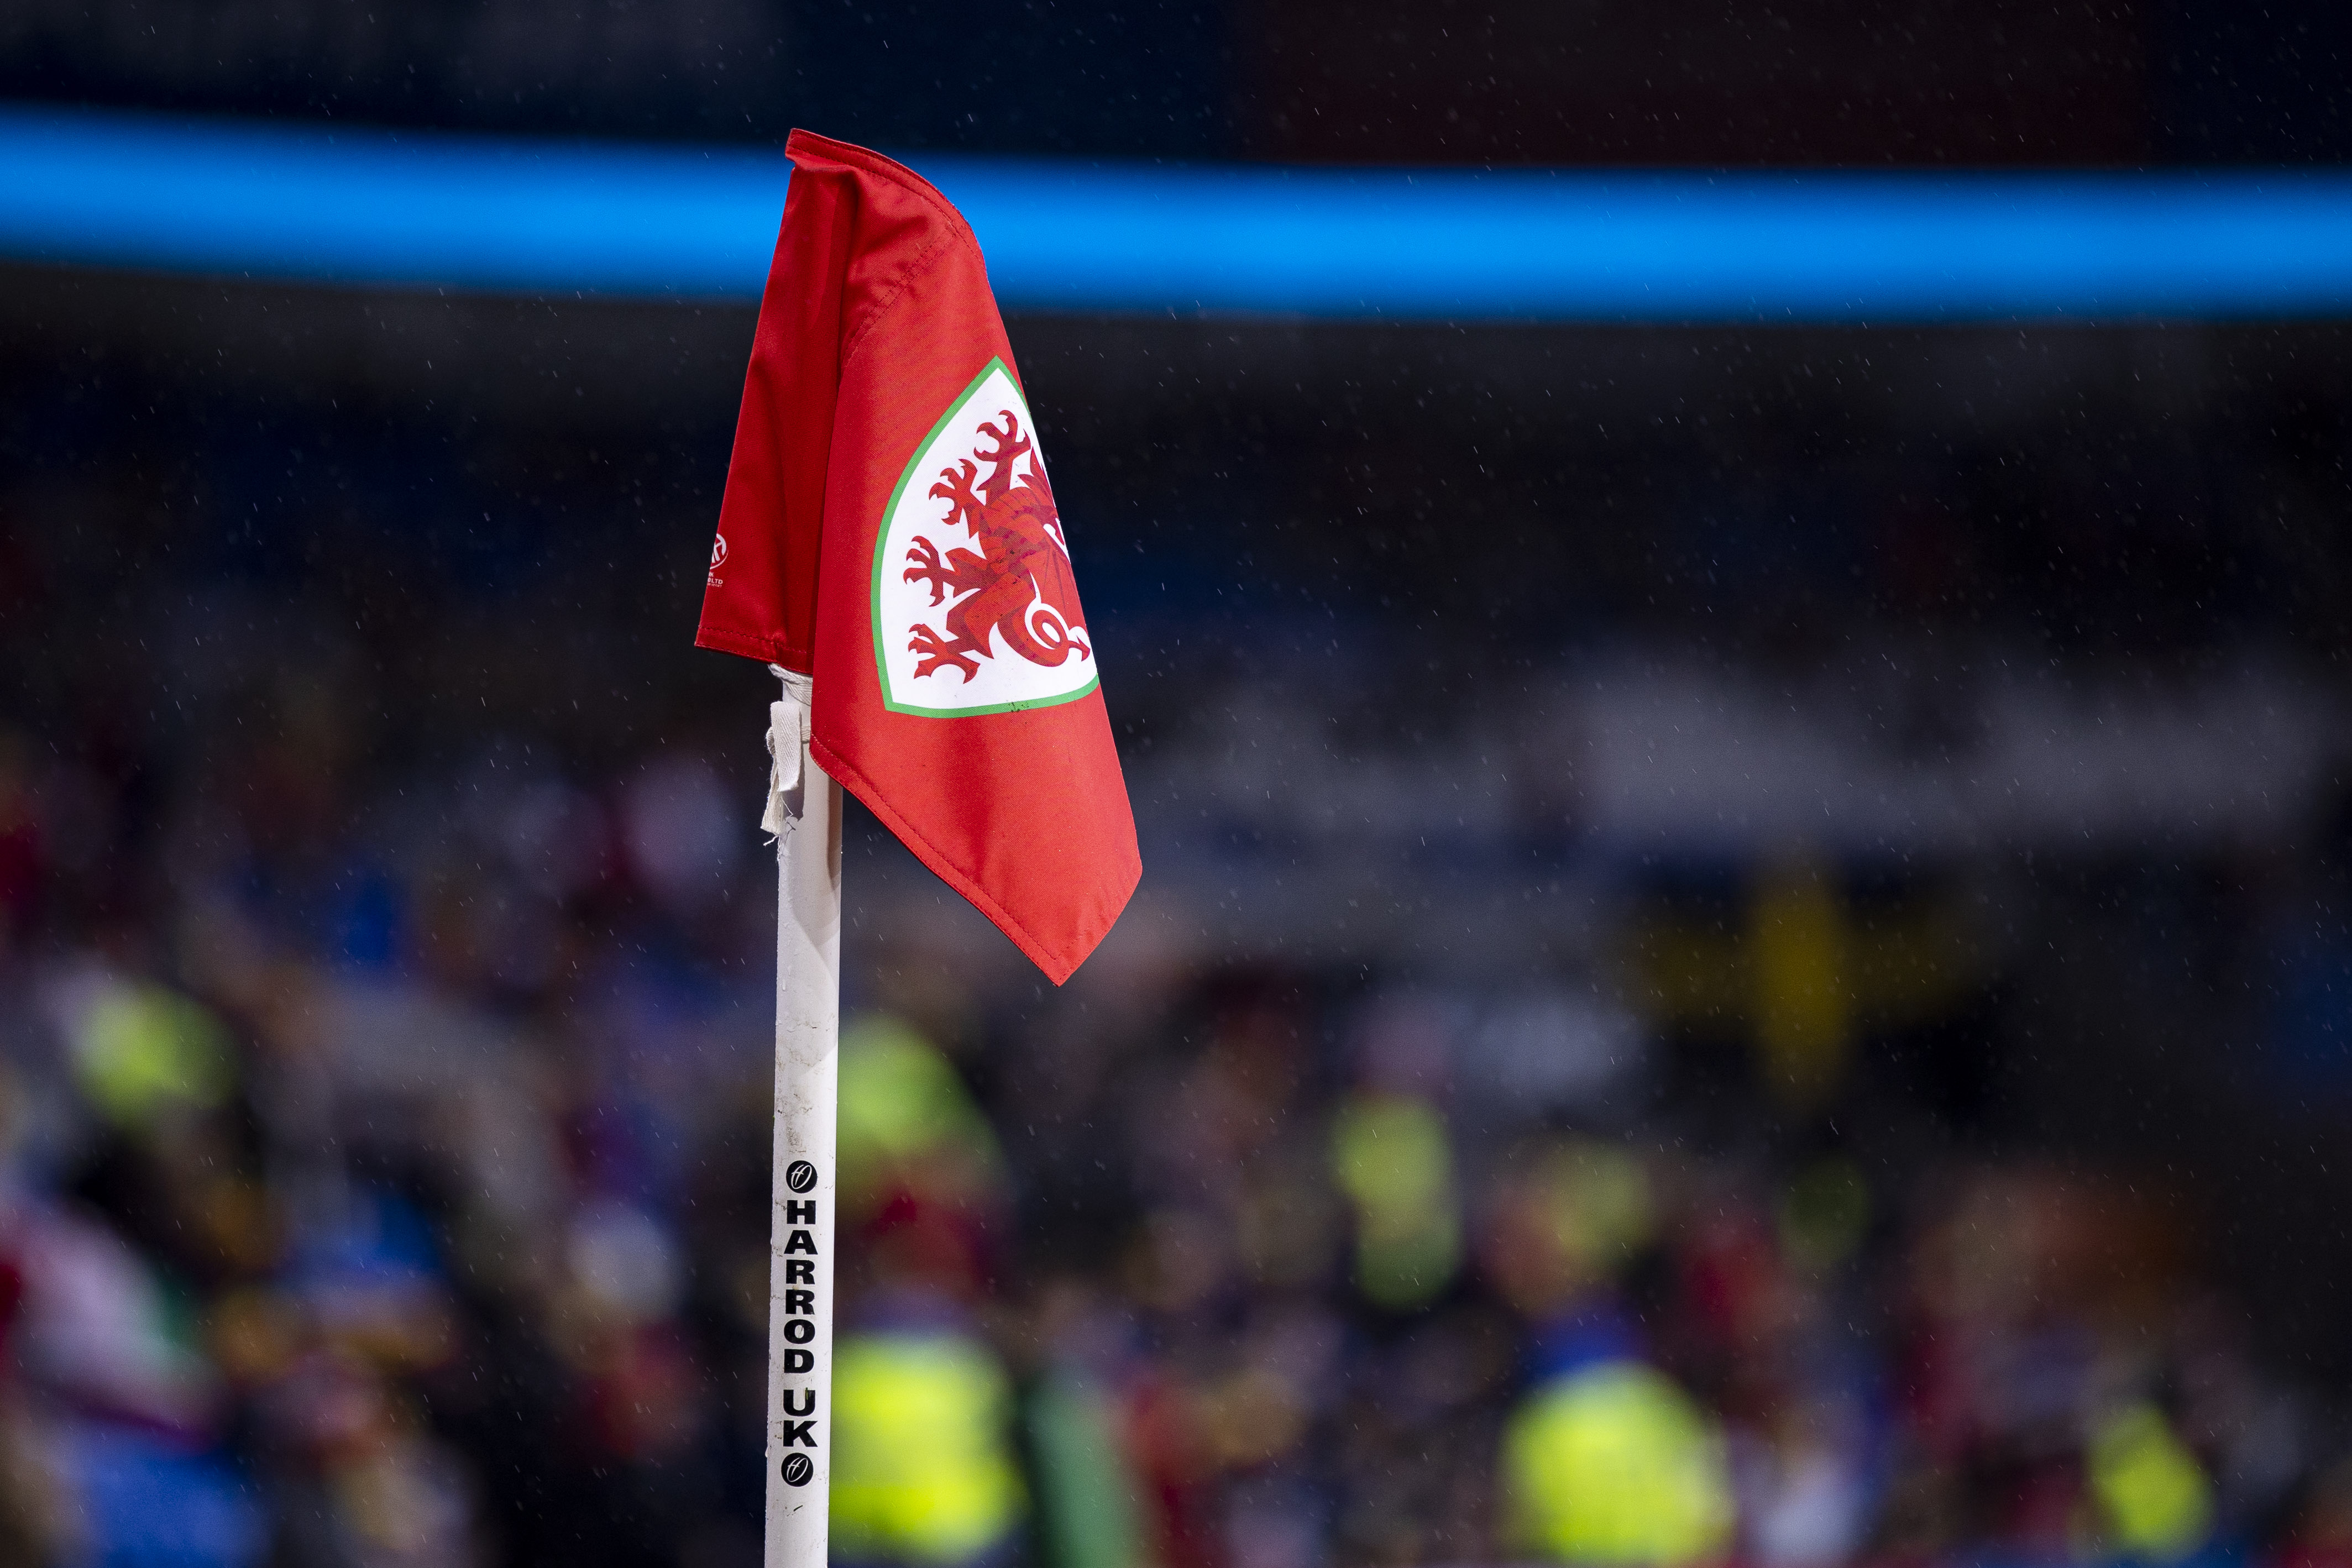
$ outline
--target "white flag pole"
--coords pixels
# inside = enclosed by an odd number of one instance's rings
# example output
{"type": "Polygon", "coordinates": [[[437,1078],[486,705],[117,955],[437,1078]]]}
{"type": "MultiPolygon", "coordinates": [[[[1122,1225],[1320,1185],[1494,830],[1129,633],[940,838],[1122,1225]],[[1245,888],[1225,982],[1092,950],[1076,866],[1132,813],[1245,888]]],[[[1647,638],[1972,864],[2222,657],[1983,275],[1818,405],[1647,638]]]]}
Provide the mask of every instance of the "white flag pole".
{"type": "Polygon", "coordinates": [[[776,834],[780,873],[769,1366],[766,1416],[765,1568],[825,1568],[831,1440],[841,885],[841,788],[814,767],[809,753],[811,679],[771,665],[782,681],[784,699],[772,705],[769,747],[773,760],[764,829],[776,834]]]}

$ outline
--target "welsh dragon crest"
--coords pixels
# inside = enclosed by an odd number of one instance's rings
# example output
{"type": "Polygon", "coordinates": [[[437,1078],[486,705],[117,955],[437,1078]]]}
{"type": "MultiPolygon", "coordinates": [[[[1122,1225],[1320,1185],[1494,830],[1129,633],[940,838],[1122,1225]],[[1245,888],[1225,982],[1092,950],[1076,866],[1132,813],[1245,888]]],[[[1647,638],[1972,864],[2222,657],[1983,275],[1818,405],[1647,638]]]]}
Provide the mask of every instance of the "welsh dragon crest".
{"type": "Polygon", "coordinates": [[[1093,688],[1092,651],[1055,499],[1018,389],[1001,362],[993,362],[947,416],[908,468],[877,554],[876,633],[889,706],[919,714],[995,711],[1067,700],[1093,688]],[[896,582],[879,580],[886,559],[896,582]],[[933,480],[919,497],[914,490],[924,477],[933,480]],[[893,633],[904,643],[883,645],[893,633]]]}
{"type": "Polygon", "coordinates": [[[906,581],[929,583],[934,608],[951,594],[963,595],[944,615],[945,636],[927,624],[914,624],[908,649],[918,654],[918,678],[952,665],[967,681],[979,671],[979,660],[992,657],[991,629],[1002,635],[1006,649],[1037,664],[1055,667],[1072,656],[1089,658],[1076,590],[1049,483],[1012,410],[998,414],[1003,424],[982,423],[978,430],[993,439],[993,450],[974,450],[990,472],[975,489],[979,465],[969,457],[944,470],[928,495],[950,503],[947,521],[965,527],[981,550],[951,549],[943,557],[932,539],[919,537],[907,552],[906,581]],[[1016,477],[1013,465],[1024,455],[1030,461],[1016,477]]]}

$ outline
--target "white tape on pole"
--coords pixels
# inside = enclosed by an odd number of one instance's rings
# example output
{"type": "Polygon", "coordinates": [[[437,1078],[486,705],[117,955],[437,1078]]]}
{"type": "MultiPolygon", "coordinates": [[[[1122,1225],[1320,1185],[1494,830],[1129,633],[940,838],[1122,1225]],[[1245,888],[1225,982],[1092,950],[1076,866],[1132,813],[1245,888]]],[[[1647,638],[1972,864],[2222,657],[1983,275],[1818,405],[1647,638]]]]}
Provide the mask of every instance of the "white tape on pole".
{"type": "Polygon", "coordinates": [[[824,1568],[827,1555],[835,1277],[842,791],[808,757],[809,678],[779,670],[786,695],[772,706],[769,745],[773,758],[765,825],[777,835],[780,878],[769,1372],[767,1403],[765,1558],[766,1568],[824,1568]]]}

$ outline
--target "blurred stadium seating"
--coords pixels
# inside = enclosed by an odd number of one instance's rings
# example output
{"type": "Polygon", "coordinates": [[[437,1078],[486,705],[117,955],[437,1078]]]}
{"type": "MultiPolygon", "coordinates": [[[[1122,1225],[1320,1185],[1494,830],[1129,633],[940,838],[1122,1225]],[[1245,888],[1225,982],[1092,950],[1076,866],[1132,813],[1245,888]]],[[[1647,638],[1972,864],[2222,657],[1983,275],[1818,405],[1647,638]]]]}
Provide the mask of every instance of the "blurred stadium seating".
{"type": "MultiPolygon", "coordinates": [[[[861,815],[849,831],[837,1552],[842,1562],[1115,1568],[1311,1568],[1322,1564],[2338,1564],[2352,1559],[2352,1176],[2338,1155],[2352,1098],[2350,336],[2313,319],[1853,329],[1023,315],[1010,323],[1068,517],[1144,843],[1145,887],[1102,953],[1059,993],[861,815]]],[[[0,1563],[722,1568],[758,1561],[772,889],[759,833],[764,676],[688,645],[751,320],[741,306],[372,291],[18,265],[0,278],[0,1563]]],[[[335,8],[191,7],[199,33],[141,32],[145,7],[26,5],[0,22],[0,87],[23,98],[517,131],[767,139],[790,117],[909,148],[1338,160],[1443,159],[1773,163],[2330,159],[2348,149],[2328,13],[2284,52],[2214,7],[1927,14],[1898,40],[1820,5],[1763,45],[1699,7],[1490,17],[1457,45],[1440,7],[1324,47],[1329,7],[1145,11],[1126,33],[1034,17],[995,55],[819,6],[556,9],[506,1],[354,18],[335,8]],[[882,94],[885,36],[954,91],[882,94]],[[1628,85],[1650,58],[1694,62],[1666,109],[1628,85]],[[1877,61],[1904,67],[1841,111],[1825,87],[1877,61]],[[1501,85],[1469,93],[1455,49],[1483,50],[1501,85]],[[1058,72],[1024,106],[970,106],[1058,72]]]]}

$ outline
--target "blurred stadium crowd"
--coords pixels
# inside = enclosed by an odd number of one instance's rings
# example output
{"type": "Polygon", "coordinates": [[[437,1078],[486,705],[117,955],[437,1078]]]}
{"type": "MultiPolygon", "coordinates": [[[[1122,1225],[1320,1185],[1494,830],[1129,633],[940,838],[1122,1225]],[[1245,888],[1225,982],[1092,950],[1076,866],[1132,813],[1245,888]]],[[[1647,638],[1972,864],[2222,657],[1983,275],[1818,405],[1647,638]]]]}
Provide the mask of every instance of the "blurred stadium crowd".
{"type": "MultiPolygon", "coordinates": [[[[1634,455],[1578,464],[1597,524],[1527,522],[1523,548],[1594,567],[1570,590],[1615,649],[1568,651],[1533,578],[1475,616],[1391,471],[1343,509],[1308,480],[1257,491],[1251,524],[1122,569],[1130,461],[1195,464],[1215,430],[1126,444],[1072,414],[1058,485],[1101,553],[1080,563],[1104,643],[1147,852],[1146,895],[1095,963],[1055,995],[870,827],[852,824],[842,1125],[844,1273],[834,1501],[836,1560],[864,1563],[1289,1568],[1331,1563],[2341,1563],[2352,1559],[2342,1183],[2327,1171],[2352,1082],[2352,823],[2339,818],[2342,529],[2344,423],[2341,402],[2151,440],[2096,413],[2063,426],[2068,461],[1990,441],[1837,478],[1787,429],[1650,420],[1634,455]],[[1326,562],[1329,602],[1230,608],[1205,558],[1326,562]],[[1935,694],[1968,659],[2022,647],[2051,684],[1935,694]],[[1627,683],[1643,639],[1701,661],[1691,677],[1627,683]],[[2054,590],[2052,559],[2077,543],[2116,567],[2054,590]],[[1749,594],[1723,604],[1711,569],[1743,546],[1749,594]],[[1609,515],[1645,496],[1644,554],[1609,515]]],[[[761,681],[686,648],[709,505],[678,474],[724,434],[654,432],[682,458],[410,407],[321,407],[204,380],[14,367],[0,537],[0,1561],[53,1564],[723,1566],[756,1561],[767,1267],[771,882],[758,839],[761,681]]],[[[1463,450],[1423,429],[1462,505],[1524,513],[1544,444],[1463,450]]]]}
{"type": "MultiPolygon", "coordinates": [[[[835,1556],[862,1568],[1351,1568],[1360,1564],[2352,1565],[2352,1174],[2339,1155],[2352,1097],[2351,340],[2330,324],[1845,331],[1332,325],[1167,319],[1013,321],[1100,647],[1147,862],[1138,904],[1072,986],[1056,993],[855,811],[848,843],[835,1556]]],[[[768,1242],[772,874],[758,839],[764,678],[688,646],[751,319],[730,308],[352,294],[7,268],[0,287],[0,1566],[38,1568],[728,1568],[758,1561],[768,1242]]],[[[0,92],[26,100],[411,127],[772,143],[794,122],[890,149],[1346,163],[2123,168],[2352,157],[2352,9],[2328,3],[1561,5],[839,5],[828,0],[20,1],[0,9],[0,92]]]]}

